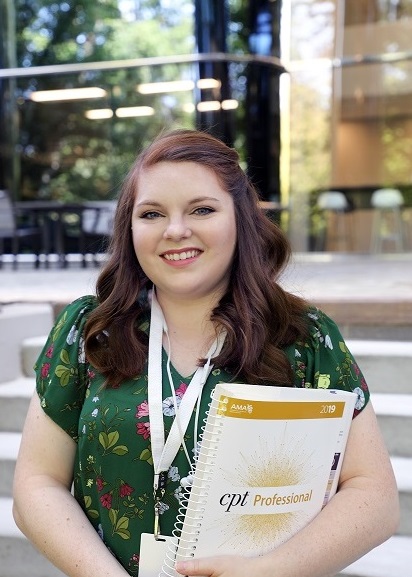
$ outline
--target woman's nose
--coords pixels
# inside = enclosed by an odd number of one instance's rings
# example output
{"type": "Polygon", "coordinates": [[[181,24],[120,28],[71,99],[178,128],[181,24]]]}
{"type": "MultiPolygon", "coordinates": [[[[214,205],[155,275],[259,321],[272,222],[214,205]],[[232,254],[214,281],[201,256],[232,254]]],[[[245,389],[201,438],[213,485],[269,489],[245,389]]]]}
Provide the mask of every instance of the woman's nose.
{"type": "Polygon", "coordinates": [[[192,232],[184,219],[180,218],[174,218],[169,220],[166,228],[163,235],[165,239],[179,240],[182,239],[191,237],[192,232]]]}

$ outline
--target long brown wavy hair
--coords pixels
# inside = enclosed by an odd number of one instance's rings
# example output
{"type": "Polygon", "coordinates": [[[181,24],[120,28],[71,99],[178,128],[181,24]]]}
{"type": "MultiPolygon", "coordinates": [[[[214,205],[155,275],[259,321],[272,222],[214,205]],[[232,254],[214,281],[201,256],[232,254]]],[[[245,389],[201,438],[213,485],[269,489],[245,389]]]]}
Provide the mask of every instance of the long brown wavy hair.
{"type": "Polygon", "coordinates": [[[246,382],[260,384],[293,385],[292,367],[282,349],[307,333],[306,303],[301,299],[284,291],[277,282],[291,255],[291,249],[288,241],[281,229],[267,218],[260,207],[257,191],[239,165],[239,157],[237,152],[209,134],[192,130],[178,130],[161,135],[139,155],[124,181],[118,202],[108,260],[98,277],[96,289],[99,304],[87,320],[85,331],[86,354],[90,363],[104,375],[111,386],[119,386],[124,379],[135,377],[143,372],[148,352],[148,336],[139,327],[149,308],[147,291],[152,286],[139,264],[132,244],[131,221],[133,208],[138,189],[138,177],[141,171],[160,162],[195,162],[214,172],[223,188],[233,197],[237,231],[237,242],[228,289],[211,315],[217,329],[226,329],[227,335],[223,349],[214,362],[215,366],[228,368],[232,373],[246,382]]]}

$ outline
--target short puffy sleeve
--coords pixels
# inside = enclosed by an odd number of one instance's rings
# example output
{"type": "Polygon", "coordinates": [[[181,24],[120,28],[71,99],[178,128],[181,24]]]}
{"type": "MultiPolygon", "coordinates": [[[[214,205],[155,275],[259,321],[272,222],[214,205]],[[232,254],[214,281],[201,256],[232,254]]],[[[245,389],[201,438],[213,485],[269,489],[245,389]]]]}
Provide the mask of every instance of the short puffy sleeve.
{"type": "Polygon", "coordinates": [[[88,315],[97,305],[97,299],[92,296],[84,296],[74,301],[63,309],[56,320],[43,349],[34,367],[36,374],[36,389],[41,401],[41,405],[48,416],[76,441],[78,437],[78,425],[80,413],[87,388],[87,363],[85,357],[83,332],[88,315]]]}
{"type": "Polygon", "coordinates": [[[307,312],[309,320],[309,333],[306,340],[297,342],[293,347],[289,347],[288,356],[294,356],[292,360],[295,377],[295,386],[300,387],[312,388],[339,389],[357,393],[358,397],[355,407],[354,415],[358,414],[366,406],[370,395],[368,387],[364,377],[354,358],[348,348],[335,322],[322,311],[312,306],[307,312]]]}

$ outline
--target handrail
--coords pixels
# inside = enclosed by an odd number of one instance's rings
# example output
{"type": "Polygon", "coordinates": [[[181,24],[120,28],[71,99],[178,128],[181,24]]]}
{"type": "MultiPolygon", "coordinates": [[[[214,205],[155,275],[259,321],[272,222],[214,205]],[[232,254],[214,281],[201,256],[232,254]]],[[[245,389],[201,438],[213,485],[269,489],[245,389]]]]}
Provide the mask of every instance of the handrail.
{"type": "Polygon", "coordinates": [[[278,57],[252,54],[236,54],[217,52],[194,54],[150,57],[97,62],[91,62],[72,64],[62,64],[39,66],[24,68],[6,68],[0,69],[0,78],[8,78],[27,77],[43,75],[77,73],[75,72],[114,70],[125,68],[137,68],[145,66],[159,66],[171,64],[185,64],[205,62],[232,62],[261,65],[276,69],[281,73],[305,69],[309,66],[332,68],[343,68],[362,65],[393,63],[412,60],[412,51],[402,51],[379,54],[356,55],[349,57],[340,57],[303,60],[292,60],[285,65],[278,57]]]}
{"type": "Polygon", "coordinates": [[[347,56],[327,58],[316,58],[305,60],[292,60],[285,63],[288,72],[294,72],[308,69],[309,67],[319,69],[346,68],[364,65],[396,63],[408,61],[412,60],[412,51],[402,51],[398,52],[388,52],[380,54],[362,54],[351,56],[347,56]]]}
{"type": "Polygon", "coordinates": [[[128,68],[136,68],[146,66],[159,66],[171,64],[179,64],[205,62],[232,62],[261,65],[276,69],[281,73],[287,71],[278,57],[272,56],[267,56],[251,54],[236,54],[217,52],[206,53],[150,57],[130,59],[96,62],[90,62],[74,64],[66,64],[38,66],[23,68],[12,68],[0,69],[0,78],[7,78],[28,77],[52,74],[65,74],[89,71],[112,70],[128,68]]]}

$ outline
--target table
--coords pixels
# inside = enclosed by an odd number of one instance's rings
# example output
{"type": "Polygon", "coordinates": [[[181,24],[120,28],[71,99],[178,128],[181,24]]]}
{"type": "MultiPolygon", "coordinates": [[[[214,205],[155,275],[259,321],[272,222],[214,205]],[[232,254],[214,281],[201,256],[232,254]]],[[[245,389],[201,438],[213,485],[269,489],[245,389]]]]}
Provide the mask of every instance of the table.
{"type": "Polygon", "coordinates": [[[79,223],[79,232],[78,241],[79,251],[82,256],[82,266],[85,267],[87,263],[85,251],[87,235],[111,236],[111,229],[109,225],[103,233],[99,228],[99,224],[102,215],[110,214],[110,219],[105,219],[112,224],[116,203],[115,201],[89,201],[81,203],[66,203],[48,200],[36,200],[34,201],[22,201],[14,203],[15,210],[21,216],[26,216],[42,229],[42,247],[41,252],[46,258],[46,268],[48,268],[50,254],[57,254],[59,267],[63,268],[67,266],[66,231],[66,217],[73,214],[79,223]],[[92,211],[96,215],[93,219],[94,225],[90,225],[90,219],[88,219],[89,225],[88,229],[82,225],[86,215],[90,215],[92,211]]]}

